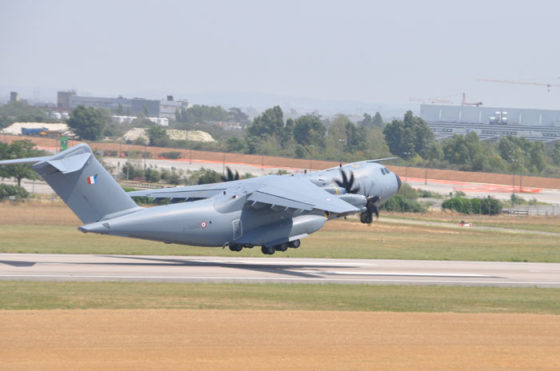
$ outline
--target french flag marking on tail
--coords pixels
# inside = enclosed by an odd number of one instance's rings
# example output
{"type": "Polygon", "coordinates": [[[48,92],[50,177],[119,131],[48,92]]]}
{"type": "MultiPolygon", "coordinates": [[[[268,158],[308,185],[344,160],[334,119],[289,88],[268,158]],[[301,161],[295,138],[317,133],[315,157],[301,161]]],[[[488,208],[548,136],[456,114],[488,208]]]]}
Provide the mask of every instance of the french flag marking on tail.
{"type": "Polygon", "coordinates": [[[96,175],[90,176],[88,176],[87,181],[87,183],[91,185],[92,184],[96,184],[97,182],[97,173],[96,175]]]}

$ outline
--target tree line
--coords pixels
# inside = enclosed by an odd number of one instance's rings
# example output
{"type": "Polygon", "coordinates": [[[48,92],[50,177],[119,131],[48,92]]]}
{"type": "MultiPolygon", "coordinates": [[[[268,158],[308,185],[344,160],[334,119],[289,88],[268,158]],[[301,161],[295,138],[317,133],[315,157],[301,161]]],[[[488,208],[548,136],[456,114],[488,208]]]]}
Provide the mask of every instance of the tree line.
{"type": "MultiPolygon", "coordinates": [[[[515,137],[503,137],[497,142],[483,141],[473,132],[463,135],[456,135],[441,141],[436,141],[426,122],[409,111],[402,118],[385,122],[378,112],[374,114],[365,113],[361,120],[354,122],[347,116],[341,114],[326,118],[316,113],[305,114],[294,118],[286,118],[279,105],[269,108],[251,120],[241,109],[234,107],[227,110],[219,106],[195,105],[187,109],[181,109],[176,114],[176,121],[171,124],[171,128],[204,130],[210,132],[218,141],[214,143],[205,143],[171,140],[164,129],[141,117],[129,125],[115,124],[110,117],[110,112],[92,107],[79,106],[71,112],[68,124],[81,138],[94,141],[107,137],[119,138],[130,127],[146,127],[150,145],[158,146],[209,150],[338,161],[350,161],[391,156],[400,157],[400,164],[423,167],[456,169],[465,171],[510,172],[540,175],[560,176],[560,142],[545,144],[515,137]],[[242,123],[245,129],[238,131],[226,131],[214,125],[215,121],[233,121],[242,123]]],[[[28,106],[21,102],[0,106],[0,120],[10,114],[10,119],[27,117],[31,119],[46,120],[47,116],[36,107],[28,106]]]]}

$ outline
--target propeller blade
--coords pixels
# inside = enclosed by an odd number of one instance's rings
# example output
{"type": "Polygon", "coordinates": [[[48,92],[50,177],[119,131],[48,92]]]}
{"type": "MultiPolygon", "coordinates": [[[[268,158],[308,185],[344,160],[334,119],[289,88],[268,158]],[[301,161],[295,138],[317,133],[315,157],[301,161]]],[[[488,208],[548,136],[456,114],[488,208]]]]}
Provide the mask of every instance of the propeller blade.
{"type": "Polygon", "coordinates": [[[342,180],[335,179],[335,183],[339,186],[345,189],[347,193],[358,193],[360,189],[359,185],[358,184],[355,188],[354,185],[355,179],[354,174],[351,170],[350,173],[350,177],[347,176],[345,171],[342,169],[340,169],[342,180]]]}
{"type": "Polygon", "coordinates": [[[228,167],[226,167],[226,175],[222,175],[221,178],[223,182],[227,182],[231,181],[238,180],[240,179],[238,171],[236,171],[234,175],[233,171],[228,167]]]}

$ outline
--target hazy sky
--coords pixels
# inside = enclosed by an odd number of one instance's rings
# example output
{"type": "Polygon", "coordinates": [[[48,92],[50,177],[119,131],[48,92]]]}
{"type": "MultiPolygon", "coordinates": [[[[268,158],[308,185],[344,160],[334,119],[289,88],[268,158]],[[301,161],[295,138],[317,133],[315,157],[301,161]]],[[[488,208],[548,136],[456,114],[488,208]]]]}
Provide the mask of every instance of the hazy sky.
{"type": "Polygon", "coordinates": [[[468,100],[481,100],[487,105],[498,105],[560,109],[560,88],[552,88],[499,84],[476,81],[481,78],[544,82],[560,85],[560,1],[430,1],[197,1],[51,1],[0,0],[0,93],[4,99],[10,90],[31,91],[38,95],[53,94],[57,90],[72,88],[89,95],[114,95],[160,97],[168,93],[185,98],[202,93],[260,93],[328,100],[352,100],[373,103],[409,103],[411,98],[447,97],[459,103],[461,92],[466,91],[468,100]]]}

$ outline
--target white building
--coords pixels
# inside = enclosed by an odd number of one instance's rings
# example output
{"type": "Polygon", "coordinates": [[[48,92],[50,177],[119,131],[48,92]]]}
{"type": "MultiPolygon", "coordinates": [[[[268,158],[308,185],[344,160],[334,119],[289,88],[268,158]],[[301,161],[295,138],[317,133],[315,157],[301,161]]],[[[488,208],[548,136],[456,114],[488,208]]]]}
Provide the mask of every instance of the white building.
{"type": "Polygon", "coordinates": [[[169,119],[170,120],[175,120],[176,116],[176,112],[182,109],[188,109],[190,106],[189,102],[185,100],[174,100],[173,95],[168,95],[165,99],[160,102],[160,117],[169,119]]]}

